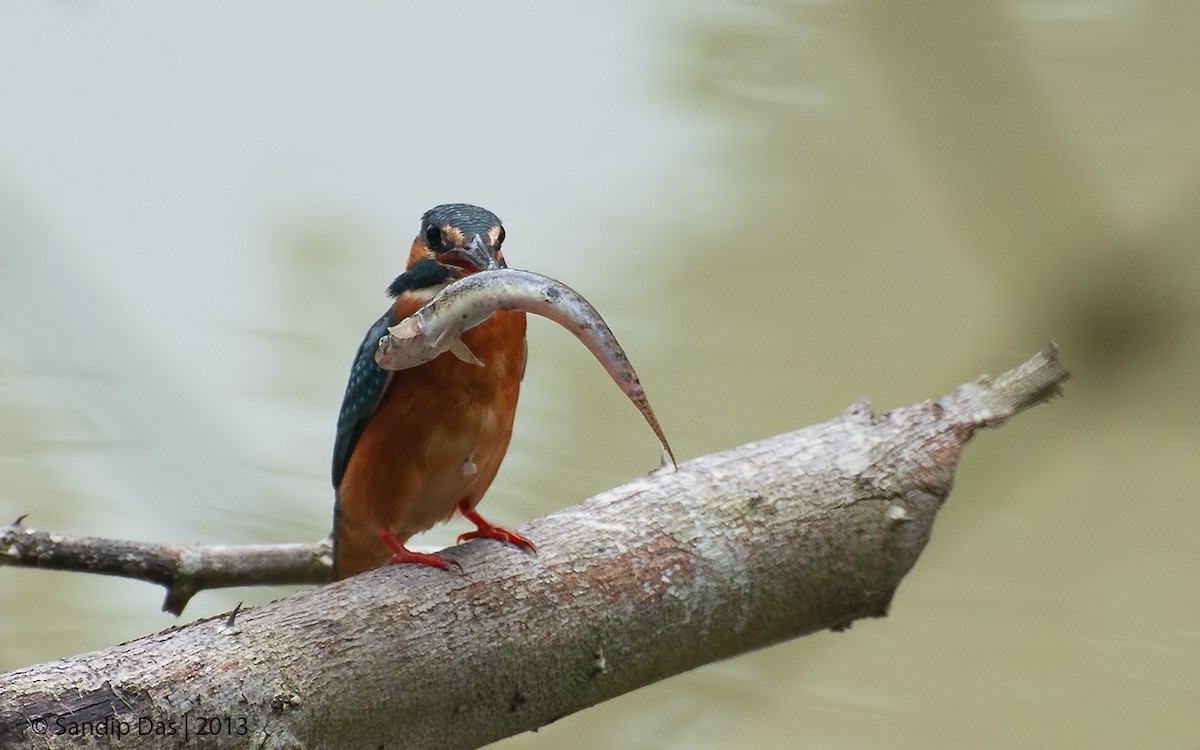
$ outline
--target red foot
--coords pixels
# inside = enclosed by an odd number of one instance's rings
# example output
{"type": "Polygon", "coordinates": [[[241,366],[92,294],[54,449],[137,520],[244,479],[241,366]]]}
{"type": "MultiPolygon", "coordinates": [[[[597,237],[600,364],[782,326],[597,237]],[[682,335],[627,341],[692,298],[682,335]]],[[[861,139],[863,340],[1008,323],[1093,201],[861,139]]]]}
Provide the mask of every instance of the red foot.
{"type": "Polygon", "coordinates": [[[494,525],[489,522],[468,505],[468,501],[464,498],[460,503],[458,507],[463,516],[477,527],[475,531],[469,532],[459,535],[458,542],[479,538],[488,538],[503,541],[528,550],[536,552],[536,546],[527,538],[520,534],[494,525]]]}
{"type": "Polygon", "coordinates": [[[456,561],[437,554],[413,552],[407,549],[390,528],[384,528],[380,535],[381,541],[392,550],[393,554],[387,564],[414,563],[431,566],[446,570],[452,566],[456,567],[461,571],[461,565],[456,561]]]}

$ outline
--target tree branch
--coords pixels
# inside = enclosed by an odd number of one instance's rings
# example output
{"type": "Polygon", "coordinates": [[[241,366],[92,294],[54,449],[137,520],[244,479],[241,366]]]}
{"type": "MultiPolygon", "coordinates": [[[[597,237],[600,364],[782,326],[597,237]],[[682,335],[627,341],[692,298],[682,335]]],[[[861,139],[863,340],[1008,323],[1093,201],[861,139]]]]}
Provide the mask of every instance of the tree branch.
{"type": "Polygon", "coordinates": [[[120,576],[160,584],[167,589],[162,610],[179,616],[191,597],[201,590],[236,586],[317,584],[327,582],[331,575],[331,548],[328,540],[313,544],[239,545],[177,545],[51,533],[21,526],[24,515],[10,526],[0,528],[0,565],[16,566],[120,576]]]}
{"type": "Polygon", "coordinates": [[[992,381],[983,378],[939,399],[876,415],[861,403],[829,422],[688,462],[675,471],[659,471],[530,524],[523,532],[540,542],[536,556],[490,541],[473,541],[448,551],[464,565],[462,575],[415,566],[386,567],[236,614],[203,620],[97,652],[0,675],[0,745],[60,746],[75,738],[55,732],[108,725],[125,734],[119,747],[180,747],[197,742],[200,728],[219,731],[202,739],[210,747],[472,747],[538,727],[580,709],[696,666],[798,636],[885,614],[895,589],[928,540],[935,514],[949,493],[961,450],[979,427],[993,427],[1056,393],[1067,375],[1051,345],[1028,362],[992,381]]]}

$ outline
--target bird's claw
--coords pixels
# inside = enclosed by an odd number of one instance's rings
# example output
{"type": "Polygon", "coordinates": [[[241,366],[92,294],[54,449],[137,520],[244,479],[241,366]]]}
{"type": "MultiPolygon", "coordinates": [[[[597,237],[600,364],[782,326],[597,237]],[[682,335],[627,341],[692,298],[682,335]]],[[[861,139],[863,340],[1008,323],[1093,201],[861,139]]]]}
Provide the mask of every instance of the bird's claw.
{"type": "Polygon", "coordinates": [[[479,538],[499,540],[521,548],[536,552],[536,545],[526,537],[518,533],[499,527],[490,525],[485,527],[461,534],[457,538],[458,543],[479,538]]]}
{"type": "Polygon", "coordinates": [[[464,533],[458,536],[458,543],[479,538],[494,539],[508,543],[521,548],[536,552],[536,547],[532,541],[520,534],[495,525],[485,519],[472,507],[466,497],[459,504],[459,509],[465,518],[477,527],[474,531],[464,533]]]}

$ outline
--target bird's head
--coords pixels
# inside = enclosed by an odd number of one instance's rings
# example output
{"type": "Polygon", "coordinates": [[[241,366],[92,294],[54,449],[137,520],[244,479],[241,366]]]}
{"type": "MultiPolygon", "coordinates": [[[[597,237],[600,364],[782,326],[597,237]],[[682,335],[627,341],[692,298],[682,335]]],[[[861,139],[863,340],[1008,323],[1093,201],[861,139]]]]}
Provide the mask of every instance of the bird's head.
{"type": "Polygon", "coordinates": [[[423,215],[420,230],[413,242],[407,268],[412,269],[424,260],[432,260],[449,271],[453,279],[481,271],[506,267],[501,247],[505,238],[505,231],[499,218],[488,210],[474,205],[455,203],[436,206],[423,215]]]}

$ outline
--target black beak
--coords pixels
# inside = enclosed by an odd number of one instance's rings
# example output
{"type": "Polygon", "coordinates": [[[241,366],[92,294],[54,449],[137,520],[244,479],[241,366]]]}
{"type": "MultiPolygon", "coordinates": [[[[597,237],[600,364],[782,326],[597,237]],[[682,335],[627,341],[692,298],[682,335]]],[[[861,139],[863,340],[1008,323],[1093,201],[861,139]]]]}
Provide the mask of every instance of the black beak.
{"type": "Polygon", "coordinates": [[[454,265],[465,268],[468,272],[494,270],[500,267],[493,253],[486,243],[482,236],[477,234],[466,248],[453,248],[444,252],[439,260],[444,266],[448,260],[454,265]]]}

